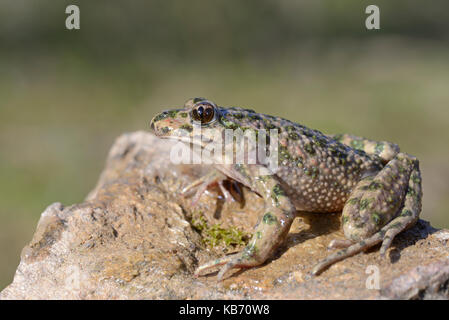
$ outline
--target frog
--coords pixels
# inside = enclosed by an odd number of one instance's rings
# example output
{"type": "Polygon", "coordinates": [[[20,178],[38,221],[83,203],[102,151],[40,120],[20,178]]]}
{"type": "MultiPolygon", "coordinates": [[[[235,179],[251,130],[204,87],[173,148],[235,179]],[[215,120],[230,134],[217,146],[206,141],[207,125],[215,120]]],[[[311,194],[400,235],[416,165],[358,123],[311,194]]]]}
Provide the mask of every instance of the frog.
{"type": "MultiPolygon", "coordinates": [[[[182,144],[205,151],[206,142],[217,136],[222,137],[227,130],[260,131],[276,133],[277,166],[276,170],[269,169],[267,163],[262,161],[244,163],[216,161],[211,158],[211,171],[182,190],[183,196],[196,189],[193,202],[197,202],[209,185],[218,184],[228,199],[229,195],[223,187],[223,180],[232,179],[264,199],[264,211],[260,216],[248,244],[239,252],[218,258],[201,265],[194,272],[195,276],[210,274],[213,269],[221,268],[216,278],[222,281],[232,269],[252,268],[263,265],[285,241],[293,220],[302,212],[321,214],[341,212],[341,225],[345,238],[331,240],[328,247],[334,251],[311,268],[310,274],[315,277],[334,264],[380,244],[380,255],[384,257],[397,234],[414,226],[418,220],[422,205],[422,182],[419,161],[415,156],[402,152],[397,144],[385,141],[377,141],[349,134],[326,134],[290,120],[257,112],[249,108],[220,106],[208,99],[199,97],[187,100],[183,106],[166,110],[153,117],[150,123],[151,132],[160,138],[175,140],[182,144]]],[[[243,147],[238,145],[233,150],[243,147]]]]}

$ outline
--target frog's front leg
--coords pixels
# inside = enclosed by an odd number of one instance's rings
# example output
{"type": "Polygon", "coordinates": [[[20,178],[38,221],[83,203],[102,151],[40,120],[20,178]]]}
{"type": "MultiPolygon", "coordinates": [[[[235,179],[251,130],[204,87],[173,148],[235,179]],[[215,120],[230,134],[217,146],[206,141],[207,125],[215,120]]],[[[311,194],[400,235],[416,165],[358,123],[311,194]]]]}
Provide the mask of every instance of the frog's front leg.
{"type": "Polygon", "coordinates": [[[336,247],[340,245],[348,247],[330,255],[315,266],[312,273],[317,274],[333,263],[337,262],[382,242],[380,252],[383,256],[391,244],[395,236],[404,230],[414,225],[418,219],[421,208],[422,191],[421,186],[421,178],[418,159],[405,153],[398,153],[376,176],[369,176],[361,180],[351,194],[344,207],[342,215],[342,223],[345,236],[351,241],[339,241],[330,244],[336,247]]]}
{"type": "Polygon", "coordinates": [[[295,216],[296,210],[276,177],[272,175],[257,176],[256,172],[260,172],[258,166],[254,165],[245,166],[241,165],[237,167],[239,175],[245,179],[245,184],[251,186],[251,189],[261,195],[265,201],[265,208],[264,212],[260,217],[254,231],[253,237],[245,248],[239,253],[211,261],[201,266],[195,271],[196,277],[203,271],[219,266],[224,265],[217,276],[220,281],[228,271],[234,268],[248,268],[260,265],[266,261],[277,247],[283,243],[293,221],[295,216]]]}

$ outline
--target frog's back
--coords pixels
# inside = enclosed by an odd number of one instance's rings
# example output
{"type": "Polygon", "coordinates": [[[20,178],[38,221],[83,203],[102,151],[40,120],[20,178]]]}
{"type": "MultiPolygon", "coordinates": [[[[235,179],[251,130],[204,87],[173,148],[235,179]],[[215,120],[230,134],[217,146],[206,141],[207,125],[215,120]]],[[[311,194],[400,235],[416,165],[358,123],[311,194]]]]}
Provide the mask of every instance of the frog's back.
{"type": "Polygon", "coordinates": [[[229,128],[234,129],[240,128],[244,130],[248,128],[269,130],[277,128],[279,141],[278,152],[278,168],[276,174],[294,202],[298,210],[317,212],[332,212],[341,211],[349,195],[362,176],[370,172],[375,172],[381,169],[382,164],[375,156],[371,156],[360,150],[352,148],[321,132],[283,118],[257,113],[249,109],[232,107],[230,108],[221,108],[220,121],[229,128]]]}

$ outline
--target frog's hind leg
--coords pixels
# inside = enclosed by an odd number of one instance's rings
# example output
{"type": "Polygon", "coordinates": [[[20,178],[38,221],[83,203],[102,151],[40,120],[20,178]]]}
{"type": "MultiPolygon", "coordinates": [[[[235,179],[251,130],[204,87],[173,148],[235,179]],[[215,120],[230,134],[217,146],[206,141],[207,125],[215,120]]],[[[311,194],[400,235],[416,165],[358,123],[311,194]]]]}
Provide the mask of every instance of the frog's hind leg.
{"type": "Polygon", "coordinates": [[[314,267],[311,274],[318,274],[332,264],[369,248],[382,242],[380,252],[383,256],[397,234],[415,224],[421,210],[421,200],[422,196],[421,179],[418,160],[410,155],[400,153],[392,160],[375,176],[367,177],[361,180],[347,201],[342,214],[342,222],[345,236],[354,243],[345,249],[335,252],[323,260],[314,267]]]}

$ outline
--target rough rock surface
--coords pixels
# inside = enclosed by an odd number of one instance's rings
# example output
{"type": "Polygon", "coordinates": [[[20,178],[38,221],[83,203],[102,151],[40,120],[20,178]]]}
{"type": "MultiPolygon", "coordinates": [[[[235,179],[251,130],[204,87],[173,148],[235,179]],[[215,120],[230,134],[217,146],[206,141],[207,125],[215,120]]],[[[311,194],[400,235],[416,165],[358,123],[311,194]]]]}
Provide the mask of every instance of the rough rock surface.
{"type": "Polygon", "coordinates": [[[249,233],[263,209],[263,202],[253,193],[244,188],[244,203],[224,203],[218,199],[218,190],[211,189],[202,197],[197,207],[192,207],[190,200],[180,196],[179,190],[209,168],[198,165],[174,165],[169,162],[170,143],[141,131],[120,136],[110,151],[105,169],[96,187],[88,196],[84,203],[65,207],[59,203],[51,204],[42,215],[32,240],[23,250],[13,283],[0,293],[0,299],[372,299],[449,298],[449,230],[436,230],[421,219],[416,226],[396,238],[387,258],[381,258],[376,248],[333,265],[320,276],[311,277],[309,273],[314,264],[329,253],[326,247],[330,240],[344,237],[339,228],[339,214],[307,214],[295,220],[286,242],[271,260],[260,267],[236,272],[222,282],[217,282],[214,275],[196,278],[191,275],[199,264],[224,254],[223,247],[210,249],[202,241],[201,236],[191,223],[194,212],[203,212],[209,223],[220,223],[224,226],[239,226],[249,233]],[[372,277],[378,270],[379,287],[372,277]]]}

